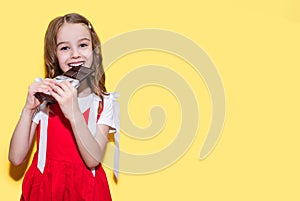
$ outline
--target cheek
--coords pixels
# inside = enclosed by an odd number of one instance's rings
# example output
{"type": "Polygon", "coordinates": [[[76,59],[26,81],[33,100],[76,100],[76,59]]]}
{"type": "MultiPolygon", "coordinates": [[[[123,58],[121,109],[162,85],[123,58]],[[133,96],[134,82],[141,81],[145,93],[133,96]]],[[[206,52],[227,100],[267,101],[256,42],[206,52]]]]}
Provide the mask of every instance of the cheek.
{"type": "Polygon", "coordinates": [[[68,58],[67,54],[59,54],[58,52],[57,56],[58,62],[60,69],[64,72],[68,70],[70,68],[66,65],[66,61],[68,58]]]}
{"type": "Polygon", "coordinates": [[[84,50],[86,51],[82,52],[82,54],[86,59],[86,61],[85,66],[90,67],[92,63],[93,59],[93,51],[91,49],[87,49],[89,50],[84,50]]]}
{"type": "Polygon", "coordinates": [[[92,57],[92,53],[93,53],[92,49],[87,49],[82,52],[82,53],[84,56],[85,57],[88,59],[91,57],[92,57]]]}
{"type": "Polygon", "coordinates": [[[67,54],[57,53],[57,57],[58,61],[60,64],[65,62],[67,60],[68,56],[67,54]]]}
{"type": "Polygon", "coordinates": [[[93,59],[93,52],[92,52],[87,56],[86,65],[88,67],[90,67],[92,65],[93,59]]]}

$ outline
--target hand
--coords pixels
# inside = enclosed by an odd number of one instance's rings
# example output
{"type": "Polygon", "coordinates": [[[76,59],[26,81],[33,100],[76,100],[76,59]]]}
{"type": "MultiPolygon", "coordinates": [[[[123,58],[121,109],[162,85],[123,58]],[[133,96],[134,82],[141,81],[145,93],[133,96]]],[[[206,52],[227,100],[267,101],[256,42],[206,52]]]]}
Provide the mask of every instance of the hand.
{"type": "Polygon", "coordinates": [[[76,112],[80,111],[78,103],[77,94],[77,90],[72,86],[70,82],[66,81],[62,81],[64,82],[55,82],[52,84],[51,85],[52,90],[50,91],[50,95],[51,95],[55,98],[59,105],[66,118],[70,120],[74,119],[74,115],[76,115],[76,112]]]}
{"type": "Polygon", "coordinates": [[[48,93],[52,91],[51,84],[55,83],[56,82],[52,79],[47,78],[45,79],[40,80],[42,81],[34,82],[29,86],[28,91],[25,107],[24,107],[25,109],[34,110],[41,104],[40,100],[39,100],[33,95],[38,92],[44,93],[48,93]]]}

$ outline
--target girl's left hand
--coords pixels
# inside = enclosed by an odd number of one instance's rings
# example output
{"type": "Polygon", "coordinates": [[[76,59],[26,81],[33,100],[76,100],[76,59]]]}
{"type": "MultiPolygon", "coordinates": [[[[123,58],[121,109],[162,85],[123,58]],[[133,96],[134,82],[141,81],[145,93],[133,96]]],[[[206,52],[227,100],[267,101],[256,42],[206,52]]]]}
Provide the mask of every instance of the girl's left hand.
{"type": "Polygon", "coordinates": [[[64,82],[56,82],[51,85],[51,87],[53,91],[51,91],[51,95],[55,98],[59,105],[66,118],[70,120],[74,119],[74,115],[80,110],[79,108],[77,96],[77,90],[72,86],[70,82],[66,81],[62,81],[64,82]]]}

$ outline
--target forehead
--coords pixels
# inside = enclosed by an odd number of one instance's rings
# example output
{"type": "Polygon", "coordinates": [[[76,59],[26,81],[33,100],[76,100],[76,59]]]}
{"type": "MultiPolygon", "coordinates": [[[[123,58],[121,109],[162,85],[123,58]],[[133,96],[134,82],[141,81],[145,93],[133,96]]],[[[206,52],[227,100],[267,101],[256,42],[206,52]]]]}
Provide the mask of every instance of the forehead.
{"type": "Polygon", "coordinates": [[[75,42],[83,38],[86,38],[91,39],[90,33],[88,28],[86,25],[79,23],[64,23],[60,28],[58,31],[57,36],[57,43],[64,42],[75,42]]]}

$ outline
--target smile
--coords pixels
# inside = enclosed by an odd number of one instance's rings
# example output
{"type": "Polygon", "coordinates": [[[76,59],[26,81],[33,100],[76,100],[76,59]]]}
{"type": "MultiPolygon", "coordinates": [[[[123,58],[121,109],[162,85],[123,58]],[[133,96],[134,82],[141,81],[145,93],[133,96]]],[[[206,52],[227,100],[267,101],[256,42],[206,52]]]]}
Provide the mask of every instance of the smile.
{"type": "Polygon", "coordinates": [[[81,66],[86,62],[75,62],[77,63],[71,63],[67,65],[71,68],[81,66]]]}

